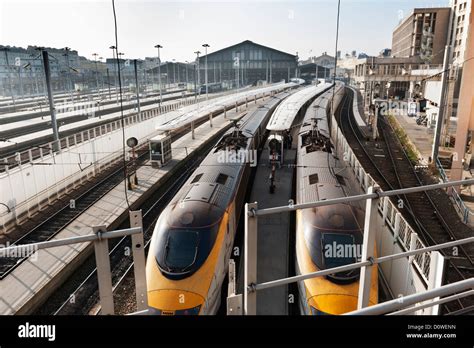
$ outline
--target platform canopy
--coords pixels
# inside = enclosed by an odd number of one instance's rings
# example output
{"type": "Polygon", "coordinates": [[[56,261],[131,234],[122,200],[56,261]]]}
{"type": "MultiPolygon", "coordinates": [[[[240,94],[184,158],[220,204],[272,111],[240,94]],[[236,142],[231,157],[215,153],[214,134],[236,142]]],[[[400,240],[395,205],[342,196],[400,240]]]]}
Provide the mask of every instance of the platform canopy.
{"type": "Polygon", "coordinates": [[[166,115],[164,120],[160,119],[162,122],[156,126],[156,130],[165,131],[175,130],[188,125],[207,115],[223,108],[223,106],[231,107],[236,103],[243,103],[247,97],[248,101],[253,100],[255,95],[260,95],[263,93],[277,92],[288,88],[297,87],[296,83],[291,82],[289,83],[277,83],[262,88],[248,89],[244,91],[207,101],[202,102],[195,105],[188,106],[172,112],[166,115]]]}
{"type": "Polygon", "coordinates": [[[306,87],[295,93],[283,101],[277,108],[273,114],[267,126],[267,130],[274,131],[284,131],[290,129],[299,111],[303,106],[306,103],[317,95],[332,87],[332,83],[323,83],[316,86],[312,86],[306,87]]]}

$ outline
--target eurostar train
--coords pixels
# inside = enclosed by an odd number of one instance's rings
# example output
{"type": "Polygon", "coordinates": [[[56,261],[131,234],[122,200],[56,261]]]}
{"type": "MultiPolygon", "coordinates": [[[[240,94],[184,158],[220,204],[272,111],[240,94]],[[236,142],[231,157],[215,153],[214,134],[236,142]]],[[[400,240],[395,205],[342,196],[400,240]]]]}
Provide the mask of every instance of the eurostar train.
{"type": "MultiPolygon", "coordinates": [[[[363,238],[364,210],[348,204],[338,204],[296,211],[296,274],[305,274],[356,262],[360,260],[363,238]]],[[[313,102],[308,109],[298,135],[297,176],[297,191],[296,198],[298,204],[347,196],[349,182],[344,177],[343,163],[338,160],[333,151],[327,116],[333,94],[332,89],[313,102]]],[[[298,283],[301,313],[308,315],[338,315],[357,309],[360,270],[358,269],[305,280],[298,283]]],[[[378,287],[377,266],[373,268],[369,305],[377,304],[378,300],[378,287]]],[[[343,83],[337,83],[334,95],[334,108],[340,103],[344,93],[343,83]]]]}
{"type": "Polygon", "coordinates": [[[278,103],[289,94],[281,94],[269,99],[267,103],[242,119],[240,123],[226,132],[161,214],[156,224],[147,259],[146,269],[148,302],[151,314],[168,315],[198,315],[215,314],[220,306],[221,290],[226,275],[239,219],[243,206],[251,170],[250,162],[255,159],[257,148],[265,141],[266,124],[278,103]]]}

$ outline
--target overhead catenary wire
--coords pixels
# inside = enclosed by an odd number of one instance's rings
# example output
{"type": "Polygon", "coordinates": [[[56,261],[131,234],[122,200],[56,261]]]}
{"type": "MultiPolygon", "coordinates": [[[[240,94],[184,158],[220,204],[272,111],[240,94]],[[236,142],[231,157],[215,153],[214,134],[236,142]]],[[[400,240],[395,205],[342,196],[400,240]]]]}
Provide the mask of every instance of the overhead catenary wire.
{"type": "MultiPolygon", "coordinates": [[[[120,62],[119,58],[116,59],[118,77],[119,87],[120,102],[120,106],[122,134],[123,170],[124,176],[124,190],[126,202],[129,212],[131,209],[128,197],[128,188],[127,181],[128,177],[127,172],[126,149],[125,130],[125,125],[123,107],[122,87],[121,80],[120,66],[120,62]]],[[[112,0],[112,5],[114,21],[115,46],[116,56],[119,57],[118,52],[119,54],[118,45],[118,38],[117,19],[115,7],[115,0],[112,0]]]]}

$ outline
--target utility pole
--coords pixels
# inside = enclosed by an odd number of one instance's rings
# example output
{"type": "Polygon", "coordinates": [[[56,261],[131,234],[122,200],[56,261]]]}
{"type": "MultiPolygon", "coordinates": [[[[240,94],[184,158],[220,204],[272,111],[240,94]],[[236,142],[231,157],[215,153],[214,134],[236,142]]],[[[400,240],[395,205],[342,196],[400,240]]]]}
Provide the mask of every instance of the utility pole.
{"type": "Polygon", "coordinates": [[[158,44],[153,47],[157,48],[158,54],[158,66],[159,84],[159,88],[160,102],[160,106],[162,102],[162,95],[161,78],[161,65],[160,52],[160,48],[162,48],[164,47],[158,44]]]}
{"type": "Polygon", "coordinates": [[[51,74],[50,69],[48,52],[46,50],[42,50],[43,65],[44,69],[46,85],[47,89],[49,104],[51,116],[51,120],[53,131],[54,140],[53,147],[53,151],[59,151],[59,135],[56,117],[56,113],[52,91],[51,84],[51,74]]]}
{"type": "Polygon", "coordinates": [[[205,49],[205,58],[206,56],[205,63],[205,76],[206,94],[206,100],[208,100],[208,63],[207,50],[210,45],[208,44],[204,44],[202,45],[205,49]]]}
{"type": "Polygon", "coordinates": [[[450,45],[446,45],[445,50],[443,68],[441,84],[441,93],[440,98],[439,111],[437,119],[433,145],[431,159],[436,164],[439,152],[440,140],[446,106],[447,98],[446,92],[448,83],[449,73],[449,63],[451,47],[450,45]]]}
{"type": "Polygon", "coordinates": [[[135,80],[136,90],[137,104],[137,108],[139,116],[140,116],[140,99],[139,92],[140,94],[138,80],[137,63],[137,59],[134,59],[134,66],[135,80]]]}

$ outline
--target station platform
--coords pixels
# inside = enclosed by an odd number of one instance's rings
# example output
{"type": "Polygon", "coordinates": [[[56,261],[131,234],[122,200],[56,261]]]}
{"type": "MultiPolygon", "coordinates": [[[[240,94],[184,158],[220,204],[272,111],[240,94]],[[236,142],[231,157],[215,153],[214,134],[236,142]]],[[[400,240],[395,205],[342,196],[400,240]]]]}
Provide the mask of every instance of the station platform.
{"type": "MultiPolygon", "coordinates": [[[[258,283],[287,277],[289,273],[290,243],[290,212],[261,217],[258,219],[257,278],[258,283]]],[[[287,205],[292,197],[292,186],[296,149],[285,150],[284,164],[276,171],[275,180],[275,193],[271,194],[269,190],[271,169],[269,158],[269,149],[265,148],[261,154],[251,193],[250,202],[258,202],[259,209],[268,208],[276,206],[287,205]]],[[[281,286],[274,288],[262,290],[257,293],[257,315],[288,315],[288,286],[281,286]]]]}
{"type": "MultiPolygon", "coordinates": [[[[0,283],[0,315],[29,314],[49,297],[68,275],[72,273],[92,252],[92,245],[88,243],[59,247],[52,249],[39,250],[31,257],[22,263],[4,278],[0,283]]],[[[227,129],[233,124],[228,120],[242,117],[253,109],[257,108],[265,102],[260,101],[255,104],[249,104],[248,109],[243,108],[228,110],[226,118],[221,114],[213,118],[212,127],[206,122],[195,128],[194,140],[189,132],[172,143],[172,161],[161,169],[146,165],[137,169],[138,187],[132,191],[128,191],[128,199],[130,205],[139,204],[150,196],[153,191],[181,170],[187,161],[202,150],[206,145],[215,140],[227,129]]],[[[52,239],[59,239],[92,234],[92,226],[105,225],[108,230],[112,230],[128,217],[128,209],[124,193],[124,182],[121,183],[84,212],[73,222],[68,225],[52,239]]]]}

